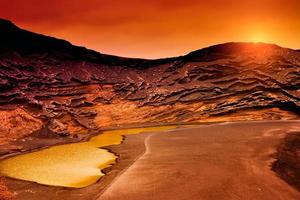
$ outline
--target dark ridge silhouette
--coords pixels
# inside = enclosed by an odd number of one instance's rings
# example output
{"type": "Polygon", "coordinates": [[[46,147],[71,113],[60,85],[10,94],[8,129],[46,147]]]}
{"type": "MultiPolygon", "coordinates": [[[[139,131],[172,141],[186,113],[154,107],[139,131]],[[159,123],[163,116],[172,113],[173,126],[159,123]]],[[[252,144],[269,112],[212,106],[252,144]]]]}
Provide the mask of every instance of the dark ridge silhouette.
{"type": "Polygon", "coordinates": [[[48,53],[61,59],[68,59],[87,60],[93,62],[98,62],[115,65],[115,64],[122,65],[126,65],[129,67],[136,67],[140,65],[146,66],[150,64],[160,64],[173,59],[159,59],[155,60],[139,59],[130,59],[128,58],[109,55],[102,54],[98,52],[86,48],[73,45],[69,42],[65,40],[59,39],[52,37],[34,33],[26,30],[21,29],[14,24],[8,20],[0,19],[0,40],[1,44],[0,49],[0,54],[12,52],[17,52],[23,55],[37,54],[48,53]]]}
{"type": "Polygon", "coordinates": [[[58,57],[61,59],[68,59],[87,60],[93,62],[98,62],[115,65],[125,65],[129,67],[137,67],[142,66],[146,68],[154,65],[158,65],[179,60],[197,59],[198,60],[209,60],[223,58],[230,56],[231,54],[245,52],[254,47],[260,46],[261,48],[278,49],[282,48],[274,44],[254,43],[244,43],[232,42],[220,44],[194,51],[184,56],[158,59],[151,59],[128,58],[103,54],[86,48],[73,45],[68,41],[24,30],[18,27],[10,21],[5,19],[0,19],[0,40],[1,44],[0,49],[0,54],[12,52],[17,52],[23,55],[37,54],[48,53],[58,57]]]}

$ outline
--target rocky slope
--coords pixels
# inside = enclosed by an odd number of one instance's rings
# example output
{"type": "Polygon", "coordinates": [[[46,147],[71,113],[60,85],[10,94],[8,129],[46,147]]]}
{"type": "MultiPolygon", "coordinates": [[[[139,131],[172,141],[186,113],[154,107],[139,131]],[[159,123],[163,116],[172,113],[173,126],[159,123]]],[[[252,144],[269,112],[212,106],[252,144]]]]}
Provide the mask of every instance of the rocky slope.
{"type": "Polygon", "coordinates": [[[0,140],[1,144],[6,144],[24,137],[44,128],[51,132],[61,136],[76,135],[103,128],[134,124],[194,122],[225,120],[296,118],[299,114],[300,82],[300,52],[268,44],[238,43],[228,43],[214,46],[192,52],[184,56],[155,60],[135,59],[106,55],[81,47],[74,46],[66,41],[30,32],[19,28],[7,20],[0,20],[0,127],[1,133],[0,140]]]}

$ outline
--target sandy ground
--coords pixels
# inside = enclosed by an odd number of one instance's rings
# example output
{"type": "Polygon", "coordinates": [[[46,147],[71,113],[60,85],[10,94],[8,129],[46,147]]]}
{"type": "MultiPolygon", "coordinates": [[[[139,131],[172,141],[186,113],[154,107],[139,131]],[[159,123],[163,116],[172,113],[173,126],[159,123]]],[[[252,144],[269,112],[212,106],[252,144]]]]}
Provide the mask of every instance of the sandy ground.
{"type": "Polygon", "coordinates": [[[242,122],[215,124],[183,128],[165,133],[150,133],[126,136],[125,140],[122,144],[109,147],[109,149],[119,155],[118,162],[106,171],[106,175],[97,183],[82,189],[76,189],[44,186],[36,183],[5,178],[5,182],[18,199],[23,200],[91,200],[95,199],[102,200],[113,200],[118,199],[139,200],[158,199],[166,200],[170,199],[205,200],[239,199],[272,200],[280,199],[289,200],[300,199],[300,193],[281,179],[271,170],[272,158],[277,146],[287,132],[300,130],[300,121],[263,121],[261,122],[242,122]]]}
{"type": "Polygon", "coordinates": [[[221,200],[225,199],[262,200],[277,200],[275,199],[287,200],[300,199],[300,193],[283,181],[271,170],[272,156],[278,143],[283,136],[285,132],[300,129],[299,121],[289,122],[259,122],[229,123],[177,130],[162,134],[156,133],[148,135],[145,139],[146,151],[140,158],[123,173],[114,180],[104,191],[98,200],[118,200],[122,199],[135,200],[156,200],[160,199],[169,200],[221,200]]]}

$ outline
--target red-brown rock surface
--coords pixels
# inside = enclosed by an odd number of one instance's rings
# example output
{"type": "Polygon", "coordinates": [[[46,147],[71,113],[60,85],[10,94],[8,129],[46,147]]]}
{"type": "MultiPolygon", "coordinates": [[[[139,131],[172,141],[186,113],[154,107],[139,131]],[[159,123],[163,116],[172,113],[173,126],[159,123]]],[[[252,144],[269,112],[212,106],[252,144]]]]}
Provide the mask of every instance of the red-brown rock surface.
{"type": "MultiPolygon", "coordinates": [[[[224,116],[230,116],[236,119],[269,119],[296,118],[299,112],[300,85],[300,55],[298,51],[279,47],[275,45],[246,43],[228,43],[210,47],[193,52],[183,56],[165,59],[151,60],[125,58],[101,54],[81,47],[74,46],[68,42],[22,30],[7,20],[0,20],[0,105],[2,110],[12,109],[4,112],[17,112],[16,108],[23,107],[31,116],[49,126],[51,130],[63,136],[73,134],[84,133],[92,129],[110,126],[140,123],[188,122],[192,121],[225,120],[224,116]]],[[[25,128],[19,135],[25,135],[25,128]]],[[[1,116],[1,122],[6,117],[1,116]]]]}
{"type": "Polygon", "coordinates": [[[2,179],[0,179],[0,199],[3,200],[15,200],[16,198],[14,196],[8,189],[4,183],[2,179]]]}

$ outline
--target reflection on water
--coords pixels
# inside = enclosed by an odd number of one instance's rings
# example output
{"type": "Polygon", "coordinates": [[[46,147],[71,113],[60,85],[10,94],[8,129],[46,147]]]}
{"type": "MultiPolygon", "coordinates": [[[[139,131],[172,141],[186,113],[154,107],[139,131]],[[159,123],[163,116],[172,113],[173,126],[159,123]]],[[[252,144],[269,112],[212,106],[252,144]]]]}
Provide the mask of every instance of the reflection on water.
{"type": "Polygon", "coordinates": [[[115,163],[117,157],[112,153],[100,147],[120,144],[122,140],[122,135],[138,134],[142,132],[161,131],[177,128],[175,126],[162,126],[158,127],[153,127],[105,131],[101,134],[92,138],[87,142],[83,142],[56,146],[46,149],[31,153],[20,155],[0,161],[0,174],[18,179],[32,181],[42,184],[59,186],[80,188],[95,183],[100,177],[104,175],[101,171],[102,169],[106,168],[115,163]]]}

